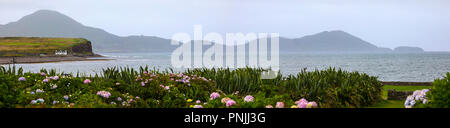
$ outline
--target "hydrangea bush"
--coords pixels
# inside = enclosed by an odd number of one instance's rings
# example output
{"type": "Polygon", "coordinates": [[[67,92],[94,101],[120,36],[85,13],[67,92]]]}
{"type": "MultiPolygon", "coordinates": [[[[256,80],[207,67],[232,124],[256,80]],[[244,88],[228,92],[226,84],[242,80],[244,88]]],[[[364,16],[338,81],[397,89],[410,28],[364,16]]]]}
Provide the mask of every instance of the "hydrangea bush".
{"type": "Polygon", "coordinates": [[[317,108],[340,107],[359,107],[369,105],[380,97],[381,87],[375,77],[370,77],[365,74],[351,73],[333,69],[313,72],[301,72],[296,76],[281,77],[281,75],[274,79],[268,80],[261,80],[259,74],[264,70],[247,68],[235,70],[224,69],[192,70],[182,73],[177,73],[166,71],[150,70],[146,67],[142,67],[137,70],[130,68],[106,68],[101,75],[87,76],[61,73],[57,74],[55,70],[48,71],[44,69],[37,73],[28,72],[23,74],[21,67],[17,71],[15,67],[7,69],[0,66],[0,107],[37,108],[152,108],[317,108]]]}
{"type": "Polygon", "coordinates": [[[405,106],[405,108],[411,108],[416,105],[421,104],[427,104],[428,102],[428,98],[426,97],[427,93],[428,91],[429,93],[429,89],[424,89],[422,90],[417,90],[413,92],[413,94],[408,96],[404,104],[405,106]]]}

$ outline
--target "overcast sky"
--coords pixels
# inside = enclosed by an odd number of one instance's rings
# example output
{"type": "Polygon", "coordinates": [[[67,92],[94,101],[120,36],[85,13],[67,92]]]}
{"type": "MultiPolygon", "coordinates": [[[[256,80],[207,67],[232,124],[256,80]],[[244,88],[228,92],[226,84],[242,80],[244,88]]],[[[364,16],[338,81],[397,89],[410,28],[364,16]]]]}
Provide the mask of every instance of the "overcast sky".
{"type": "Polygon", "coordinates": [[[225,33],[230,32],[278,32],[282,37],[296,38],[325,31],[336,30],[342,30],[361,38],[378,46],[393,48],[397,46],[418,46],[430,51],[450,51],[450,0],[444,0],[269,0],[150,0],[20,0],[0,0],[0,24],[6,24],[17,20],[40,9],[46,9],[58,11],[71,17],[84,25],[100,28],[119,36],[138,35],[157,36],[169,38],[175,33],[182,32],[192,33],[194,24],[202,24],[204,33],[213,32],[225,33]]]}

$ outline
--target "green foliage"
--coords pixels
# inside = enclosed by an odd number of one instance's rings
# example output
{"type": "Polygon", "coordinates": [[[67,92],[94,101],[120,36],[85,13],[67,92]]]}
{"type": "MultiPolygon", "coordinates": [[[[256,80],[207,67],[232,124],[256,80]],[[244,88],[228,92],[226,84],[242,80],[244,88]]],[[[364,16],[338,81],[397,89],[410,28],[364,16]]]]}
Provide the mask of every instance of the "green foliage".
{"type": "Polygon", "coordinates": [[[361,74],[357,72],[348,72],[340,70],[335,70],[334,68],[330,68],[322,71],[316,70],[313,72],[307,72],[304,70],[295,76],[291,75],[287,77],[283,84],[285,86],[287,93],[292,95],[290,96],[294,99],[304,98],[312,100],[317,101],[324,107],[356,107],[367,106],[375,103],[381,99],[382,93],[382,84],[378,81],[376,77],[371,77],[366,74],[361,74]]]}
{"type": "Polygon", "coordinates": [[[261,79],[262,72],[267,71],[263,69],[243,68],[234,70],[221,68],[217,69],[198,69],[188,70],[184,73],[175,74],[172,70],[161,71],[142,66],[137,70],[128,67],[120,68],[116,67],[104,69],[102,73],[90,77],[62,73],[58,73],[54,70],[48,70],[42,69],[40,73],[24,73],[22,69],[13,67],[6,68],[0,67],[0,107],[46,107],[59,108],[63,107],[94,108],[136,108],[184,108],[202,105],[206,108],[226,108],[225,103],[220,102],[222,98],[227,97],[237,102],[230,108],[263,108],[267,105],[275,106],[277,102],[283,102],[286,108],[294,105],[294,101],[304,98],[310,101],[315,101],[321,107],[361,107],[371,105],[381,98],[382,85],[377,78],[355,72],[349,72],[332,69],[310,72],[302,71],[298,74],[284,77],[279,73],[275,79],[261,79]],[[209,100],[212,92],[219,92],[221,97],[213,100],[209,100]],[[244,102],[244,96],[251,95],[255,98],[253,102],[244,102]],[[109,94],[105,96],[96,94],[100,91],[105,91],[109,94]],[[19,77],[25,77],[26,81],[19,81],[19,77]],[[202,103],[195,103],[198,99],[202,103]],[[83,82],[88,79],[92,82],[83,82]]]}
{"type": "Polygon", "coordinates": [[[10,107],[14,107],[15,103],[16,103],[15,98],[17,95],[17,93],[14,87],[15,84],[14,81],[10,81],[11,77],[14,77],[10,75],[6,75],[2,73],[0,73],[0,108],[10,107]]]}
{"type": "Polygon", "coordinates": [[[68,52],[74,52],[74,54],[89,55],[93,54],[90,52],[84,51],[72,51],[72,48],[81,45],[88,43],[89,41],[85,39],[81,38],[52,38],[30,37],[0,37],[0,56],[40,56],[41,54],[48,55],[54,55],[55,50],[68,50],[68,52]]]}
{"type": "Polygon", "coordinates": [[[427,95],[430,99],[429,102],[429,107],[442,108],[448,108],[450,105],[450,73],[447,73],[445,78],[441,79],[437,79],[433,82],[433,86],[431,90],[427,95]]]}
{"type": "Polygon", "coordinates": [[[261,75],[264,71],[268,71],[261,68],[256,69],[247,67],[245,68],[241,68],[233,70],[228,68],[208,69],[207,68],[188,70],[185,72],[188,74],[193,74],[205,77],[205,78],[214,80],[218,88],[219,89],[226,93],[232,93],[238,91],[244,94],[248,94],[256,92],[265,84],[269,84],[277,86],[281,78],[280,72],[276,79],[270,80],[265,80],[261,79],[261,75]]]}

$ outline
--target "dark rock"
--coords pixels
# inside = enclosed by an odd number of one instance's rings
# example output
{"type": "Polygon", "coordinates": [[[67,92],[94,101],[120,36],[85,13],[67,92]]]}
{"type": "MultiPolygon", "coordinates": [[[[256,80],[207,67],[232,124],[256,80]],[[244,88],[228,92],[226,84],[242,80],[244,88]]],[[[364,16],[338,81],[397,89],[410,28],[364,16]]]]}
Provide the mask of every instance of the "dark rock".
{"type": "Polygon", "coordinates": [[[88,56],[92,56],[94,55],[92,51],[92,46],[90,41],[85,42],[87,43],[83,43],[72,47],[71,52],[72,50],[72,54],[76,56],[77,55],[88,56]]]}
{"type": "Polygon", "coordinates": [[[412,95],[413,93],[413,91],[397,91],[394,89],[389,89],[388,92],[388,98],[386,99],[391,100],[406,100],[407,96],[412,95]]]}

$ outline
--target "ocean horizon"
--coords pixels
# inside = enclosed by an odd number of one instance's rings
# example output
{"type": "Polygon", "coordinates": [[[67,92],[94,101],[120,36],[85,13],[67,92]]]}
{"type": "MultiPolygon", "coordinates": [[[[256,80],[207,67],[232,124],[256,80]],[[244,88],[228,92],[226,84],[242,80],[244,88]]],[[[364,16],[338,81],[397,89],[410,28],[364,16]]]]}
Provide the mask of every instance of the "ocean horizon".
{"type": "MultiPolygon", "coordinates": [[[[310,71],[327,69],[331,67],[348,71],[355,71],[373,76],[377,76],[379,80],[384,81],[428,82],[430,82],[438,78],[442,78],[446,72],[450,72],[450,53],[446,52],[425,52],[423,53],[366,53],[354,54],[318,53],[280,53],[280,71],[284,76],[296,74],[302,70],[310,71]]],[[[38,72],[42,69],[54,69],[58,72],[71,73],[79,73],[85,75],[90,75],[101,74],[102,70],[111,67],[129,67],[138,68],[142,66],[146,66],[163,71],[171,68],[180,73],[186,69],[174,68],[171,65],[171,53],[97,53],[108,59],[113,59],[106,61],[73,61],[44,63],[16,64],[16,67],[22,67],[25,71],[38,72]]],[[[5,64],[1,66],[7,67],[12,65],[5,64]]]]}

